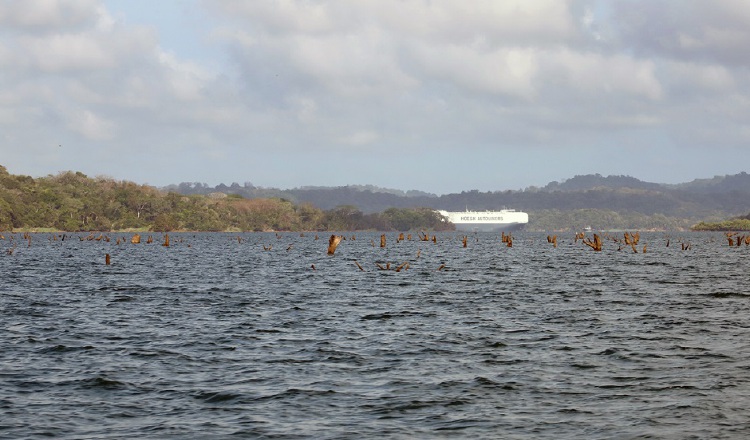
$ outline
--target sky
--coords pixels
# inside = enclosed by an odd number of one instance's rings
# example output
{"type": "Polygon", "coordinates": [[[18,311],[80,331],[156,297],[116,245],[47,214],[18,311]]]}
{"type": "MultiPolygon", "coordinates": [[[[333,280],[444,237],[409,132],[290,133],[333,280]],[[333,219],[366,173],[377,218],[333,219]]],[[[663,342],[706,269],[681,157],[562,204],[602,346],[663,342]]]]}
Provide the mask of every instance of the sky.
{"type": "Polygon", "coordinates": [[[69,170],[158,186],[188,182],[243,184],[287,189],[304,186],[369,185],[442,194],[472,190],[503,191],[544,185],[583,174],[628,175],[650,182],[677,183],[749,170],[750,149],[750,4],[744,0],[500,0],[257,0],[5,0],[0,3],[0,162],[10,173],[41,177],[69,170]]]}

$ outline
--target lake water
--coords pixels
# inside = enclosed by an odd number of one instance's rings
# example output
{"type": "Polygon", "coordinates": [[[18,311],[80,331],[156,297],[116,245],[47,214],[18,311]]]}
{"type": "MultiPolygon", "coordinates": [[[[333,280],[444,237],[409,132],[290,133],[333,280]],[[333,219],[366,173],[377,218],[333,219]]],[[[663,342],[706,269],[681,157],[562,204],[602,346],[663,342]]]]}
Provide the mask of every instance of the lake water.
{"type": "Polygon", "coordinates": [[[437,234],[437,243],[413,240],[396,243],[397,233],[387,233],[387,247],[380,248],[380,233],[347,233],[333,257],[326,255],[328,233],[310,233],[170,234],[171,247],[163,247],[161,233],[149,244],[130,244],[128,234],[110,234],[111,241],[80,241],[86,234],[68,234],[65,241],[51,241],[52,234],[33,234],[30,243],[18,234],[0,241],[0,438],[114,439],[129,438],[558,438],[749,438],[750,427],[750,247],[729,247],[722,233],[643,233],[638,254],[607,239],[598,253],[562,234],[555,249],[543,234],[517,233],[511,249],[500,242],[500,234],[469,234],[466,249],[456,232],[437,234]],[[376,264],[393,268],[409,260],[407,270],[379,270],[376,264]],[[692,243],[684,252],[679,241],[692,243]]]}

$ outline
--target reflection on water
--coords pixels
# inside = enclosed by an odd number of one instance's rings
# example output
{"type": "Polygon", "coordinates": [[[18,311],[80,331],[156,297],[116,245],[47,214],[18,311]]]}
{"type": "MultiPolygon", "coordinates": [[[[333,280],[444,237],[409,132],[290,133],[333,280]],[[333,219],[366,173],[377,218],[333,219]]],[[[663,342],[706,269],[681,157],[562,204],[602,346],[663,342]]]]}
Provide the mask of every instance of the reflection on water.
{"type": "Polygon", "coordinates": [[[396,243],[396,234],[388,234],[388,246],[380,249],[380,233],[348,233],[333,257],[326,256],[327,234],[229,234],[171,234],[171,246],[129,243],[129,236],[113,234],[111,241],[80,241],[77,234],[54,242],[49,234],[33,234],[30,245],[19,236],[1,241],[0,323],[4,336],[0,341],[1,438],[142,438],[189,437],[358,438],[365,437],[566,438],[745,438],[749,433],[750,374],[750,282],[748,278],[750,247],[728,247],[722,234],[641,234],[649,252],[636,254],[606,239],[601,253],[561,235],[556,249],[540,234],[516,233],[512,249],[501,243],[499,234],[470,234],[464,249],[460,233],[437,234],[437,243],[412,240],[396,243]],[[379,270],[377,265],[394,267],[410,262],[406,270],[379,270]],[[691,249],[683,252],[679,241],[692,243],[691,249]]]}

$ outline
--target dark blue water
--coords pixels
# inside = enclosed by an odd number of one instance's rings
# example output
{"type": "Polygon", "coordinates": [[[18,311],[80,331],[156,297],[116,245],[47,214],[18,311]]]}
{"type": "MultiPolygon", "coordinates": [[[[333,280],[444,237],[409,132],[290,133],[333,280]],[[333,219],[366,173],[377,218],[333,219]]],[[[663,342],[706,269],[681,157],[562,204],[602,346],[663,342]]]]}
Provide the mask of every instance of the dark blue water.
{"type": "Polygon", "coordinates": [[[600,254],[562,235],[555,250],[542,234],[518,233],[511,249],[495,234],[470,235],[465,249],[459,233],[438,234],[436,242],[396,241],[396,234],[388,234],[387,248],[379,248],[379,234],[349,233],[333,257],[326,256],[327,234],[241,234],[184,234],[171,235],[171,247],[162,247],[160,234],[154,244],[116,244],[115,239],[131,235],[111,234],[111,241],[50,240],[51,234],[34,234],[30,244],[18,234],[0,241],[0,437],[80,439],[153,438],[747,438],[750,432],[750,247],[730,248],[722,234],[674,233],[668,248],[665,233],[642,234],[648,253],[634,253],[607,240],[600,254]],[[407,260],[409,269],[380,271],[375,263],[394,268],[407,260]],[[693,248],[683,252],[678,240],[689,241],[693,248]]]}

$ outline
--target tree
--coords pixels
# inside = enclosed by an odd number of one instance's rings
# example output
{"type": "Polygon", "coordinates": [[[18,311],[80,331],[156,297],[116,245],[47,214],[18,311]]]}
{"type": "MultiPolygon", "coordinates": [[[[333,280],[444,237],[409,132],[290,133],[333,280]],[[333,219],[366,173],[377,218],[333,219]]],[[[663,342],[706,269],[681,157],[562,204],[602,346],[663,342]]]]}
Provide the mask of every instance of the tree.
{"type": "Polygon", "coordinates": [[[157,232],[169,232],[178,229],[178,225],[176,220],[171,214],[163,213],[156,216],[154,223],[151,229],[157,232]]]}

